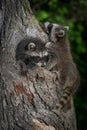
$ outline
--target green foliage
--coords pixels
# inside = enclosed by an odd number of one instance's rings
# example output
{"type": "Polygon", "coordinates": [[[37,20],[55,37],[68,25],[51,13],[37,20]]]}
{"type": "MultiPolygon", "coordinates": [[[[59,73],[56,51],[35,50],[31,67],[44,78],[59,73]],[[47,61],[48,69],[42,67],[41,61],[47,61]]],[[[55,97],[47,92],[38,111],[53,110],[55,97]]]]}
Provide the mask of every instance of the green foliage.
{"type": "Polygon", "coordinates": [[[40,21],[43,19],[48,19],[49,14],[45,11],[43,10],[39,12],[36,14],[36,15],[40,21]]]}
{"type": "Polygon", "coordinates": [[[32,0],[31,3],[33,9],[35,14],[38,19],[38,20],[43,22],[45,21],[49,21],[54,23],[58,23],[64,25],[68,25],[70,29],[69,32],[69,36],[71,49],[73,57],[75,61],[80,72],[81,78],[81,86],[78,91],[74,98],[75,100],[75,105],[76,109],[77,117],[78,130],[87,130],[87,98],[86,94],[87,88],[87,60],[87,43],[86,45],[87,37],[87,0],[61,0],[43,0],[45,1],[37,0],[32,0]],[[83,127],[84,125],[84,129],[83,127]]]}

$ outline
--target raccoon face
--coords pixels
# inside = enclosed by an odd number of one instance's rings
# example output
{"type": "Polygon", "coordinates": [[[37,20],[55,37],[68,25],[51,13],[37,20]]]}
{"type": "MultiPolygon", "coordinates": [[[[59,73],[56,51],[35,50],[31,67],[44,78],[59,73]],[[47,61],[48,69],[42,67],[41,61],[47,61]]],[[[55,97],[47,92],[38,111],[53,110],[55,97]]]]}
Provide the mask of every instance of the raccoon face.
{"type": "Polygon", "coordinates": [[[38,66],[45,67],[49,59],[49,55],[48,54],[47,49],[49,45],[49,43],[43,44],[45,43],[40,43],[39,41],[38,45],[36,42],[30,42],[27,47],[26,54],[28,56],[29,60],[29,62],[31,62],[33,66],[38,66]]]}
{"type": "Polygon", "coordinates": [[[45,25],[47,31],[47,35],[48,34],[51,41],[55,41],[55,42],[59,39],[64,37],[65,35],[66,37],[67,32],[69,29],[69,27],[67,26],[62,26],[58,24],[52,24],[48,22],[46,22],[45,25]]]}

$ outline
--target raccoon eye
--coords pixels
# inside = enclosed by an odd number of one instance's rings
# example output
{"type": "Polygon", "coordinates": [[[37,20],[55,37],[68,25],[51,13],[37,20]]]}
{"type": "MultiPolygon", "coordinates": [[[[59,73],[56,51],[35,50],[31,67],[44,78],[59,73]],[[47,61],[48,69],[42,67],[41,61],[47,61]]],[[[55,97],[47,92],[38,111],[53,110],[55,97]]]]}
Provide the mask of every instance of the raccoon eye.
{"type": "Polygon", "coordinates": [[[28,48],[29,50],[34,51],[36,50],[36,47],[35,43],[31,42],[30,44],[29,42],[28,48]]]}

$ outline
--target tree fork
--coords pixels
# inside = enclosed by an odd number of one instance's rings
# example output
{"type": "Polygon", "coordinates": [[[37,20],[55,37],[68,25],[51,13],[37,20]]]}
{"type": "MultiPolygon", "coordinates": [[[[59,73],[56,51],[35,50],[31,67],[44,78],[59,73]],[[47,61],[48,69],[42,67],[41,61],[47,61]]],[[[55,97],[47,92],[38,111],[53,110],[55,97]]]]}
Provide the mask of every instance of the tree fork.
{"type": "Polygon", "coordinates": [[[57,108],[55,108],[57,102],[62,92],[57,80],[54,84],[54,79],[55,75],[48,71],[39,67],[31,72],[31,76],[28,72],[26,76],[24,76],[20,75],[19,65],[16,62],[15,55],[15,51],[16,47],[18,44],[24,37],[29,36],[38,37],[42,39],[43,41],[47,41],[48,39],[47,35],[44,32],[40,26],[39,23],[33,14],[33,13],[30,7],[28,0],[2,0],[1,3],[1,22],[1,46],[2,46],[0,56],[0,130],[53,130],[76,130],[76,124],[75,115],[73,107],[73,102],[71,98],[70,106],[61,111],[57,110],[57,108]],[[38,74],[38,78],[36,78],[36,74],[38,74]]]}

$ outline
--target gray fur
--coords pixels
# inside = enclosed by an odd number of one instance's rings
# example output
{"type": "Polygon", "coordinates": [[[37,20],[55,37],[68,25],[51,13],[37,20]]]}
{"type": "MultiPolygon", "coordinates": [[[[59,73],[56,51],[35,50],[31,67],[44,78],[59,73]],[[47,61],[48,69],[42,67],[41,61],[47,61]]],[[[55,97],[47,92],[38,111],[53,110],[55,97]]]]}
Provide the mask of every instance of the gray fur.
{"type": "Polygon", "coordinates": [[[16,50],[16,59],[19,63],[21,67],[21,71],[26,71],[26,72],[22,72],[24,73],[28,72],[27,71],[27,70],[32,68],[33,67],[38,66],[42,66],[42,67],[46,65],[47,63],[48,53],[46,48],[46,44],[48,43],[44,43],[41,39],[37,38],[29,37],[24,38],[22,41],[21,40],[17,47],[16,50]]]}
{"type": "Polygon", "coordinates": [[[55,24],[47,23],[46,25],[47,33],[51,42],[52,42],[48,48],[49,55],[51,55],[50,59],[48,63],[45,68],[49,70],[51,70],[55,71],[57,75],[57,79],[59,80],[60,86],[64,87],[63,88],[63,94],[60,99],[58,103],[57,102],[57,107],[64,107],[64,106],[70,98],[71,95],[76,91],[79,86],[80,82],[80,77],[76,66],[73,60],[70,49],[68,36],[67,32],[68,30],[67,26],[62,26],[58,24],[59,25],[55,24]]]}

